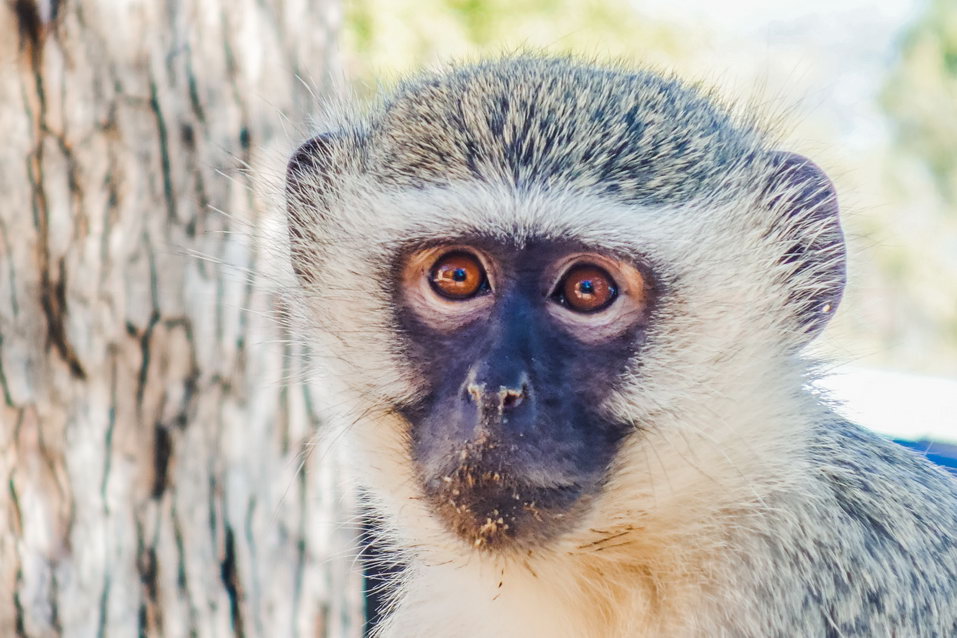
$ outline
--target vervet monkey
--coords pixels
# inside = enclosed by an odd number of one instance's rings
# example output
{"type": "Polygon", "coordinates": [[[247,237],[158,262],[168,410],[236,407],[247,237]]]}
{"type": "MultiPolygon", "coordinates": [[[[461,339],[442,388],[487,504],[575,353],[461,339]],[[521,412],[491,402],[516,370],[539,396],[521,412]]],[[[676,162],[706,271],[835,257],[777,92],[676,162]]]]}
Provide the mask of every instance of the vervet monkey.
{"type": "Polygon", "coordinates": [[[357,480],[368,490],[392,545],[406,563],[389,616],[378,631],[387,637],[674,637],[957,636],[957,481],[924,459],[841,418],[812,389],[818,369],[802,352],[833,315],[845,286],[845,249],[834,186],[818,166],[801,156],[778,150],[759,129],[698,89],[657,73],[600,67],[569,60],[517,56],[410,79],[369,109],[345,115],[341,125],[302,144],[289,163],[286,188],[291,256],[313,347],[323,355],[333,416],[345,424],[357,480]]]}

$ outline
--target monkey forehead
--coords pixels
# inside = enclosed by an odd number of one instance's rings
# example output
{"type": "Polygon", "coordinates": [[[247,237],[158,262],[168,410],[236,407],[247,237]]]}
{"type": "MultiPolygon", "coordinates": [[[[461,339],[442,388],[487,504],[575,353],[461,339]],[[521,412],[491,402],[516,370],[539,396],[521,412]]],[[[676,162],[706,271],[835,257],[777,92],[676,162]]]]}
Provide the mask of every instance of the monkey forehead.
{"type": "Polygon", "coordinates": [[[684,202],[720,188],[731,173],[761,155],[762,139],[754,127],[739,121],[714,96],[669,77],[648,71],[633,72],[583,65],[569,60],[522,57],[484,63],[404,83],[362,127],[364,131],[365,168],[386,184],[417,186],[467,180],[508,183],[522,188],[531,185],[573,185],[628,202],[651,204],[684,202]]]}
{"type": "Polygon", "coordinates": [[[383,250],[398,250],[410,244],[448,243],[470,238],[477,238],[523,249],[529,242],[542,240],[576,244],[595,250],[666,264],[687,261],[692,253],[703,259],[710,250],[726,256],[730,243],[737,251],[759,227],[747,214],[752,205],[742,198],[730,203],[703,199],[670,205],[630,205],[605,197],[568,190],[539,188],[519,191],[500,184],[467,182],[443,187],[381,190],[370,184],[358,187],[354,195],[343,201],[336,235],[342,250],[354,254],[368,253],[376,261],[383,250]]]}

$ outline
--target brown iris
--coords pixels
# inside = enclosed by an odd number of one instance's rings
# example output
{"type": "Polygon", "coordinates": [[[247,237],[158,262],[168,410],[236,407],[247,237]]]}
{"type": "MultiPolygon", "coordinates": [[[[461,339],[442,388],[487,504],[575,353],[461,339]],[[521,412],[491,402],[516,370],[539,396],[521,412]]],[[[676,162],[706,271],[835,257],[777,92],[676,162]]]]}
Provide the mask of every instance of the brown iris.
{"type": "Polygon", "coordinates": [[[596,266],[588,264],[573,266],[565,275],[558,287],[558,293],[561,301],[570,308],[576,311],[585,313],[602,310],[613,302],[617,295],[617,287],[615,282],[605,270],[596,266]]]}
{"type": "Polygon", "coordinates": [[[430,272],[430,281],[434,289],[441,295],[450,299],[461,300],[473,297],[483,291],[486,286],[486,273],[480,261],[474,255],[464,252],[453,252],[441,256],[435,263],[430,272]]]}

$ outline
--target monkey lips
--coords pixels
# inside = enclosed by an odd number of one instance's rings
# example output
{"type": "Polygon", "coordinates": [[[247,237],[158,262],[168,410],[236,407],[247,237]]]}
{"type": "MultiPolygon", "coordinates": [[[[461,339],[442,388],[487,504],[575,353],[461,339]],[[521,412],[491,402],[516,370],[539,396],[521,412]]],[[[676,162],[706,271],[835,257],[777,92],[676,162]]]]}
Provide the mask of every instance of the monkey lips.
{"type": "Polygon", "coordinates": [[[457,462],[449,465],[445,470],[423,479],[423,487],[431,507],[449,531],[477,549],[493,551],[514,547],[530,547],[543,544],[567,529],[585,503],[583,486],[575,483],[545,486],[536,484],[527,477],[518,477],[500,462],[499,443],[487,439],[464,445],[457,456],[457,462]]]}

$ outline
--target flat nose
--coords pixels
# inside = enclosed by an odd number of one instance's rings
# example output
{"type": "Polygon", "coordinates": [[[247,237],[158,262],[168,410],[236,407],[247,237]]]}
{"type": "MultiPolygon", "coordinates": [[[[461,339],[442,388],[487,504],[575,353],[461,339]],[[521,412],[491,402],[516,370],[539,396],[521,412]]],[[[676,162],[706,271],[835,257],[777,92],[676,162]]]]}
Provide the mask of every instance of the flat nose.
{"type": "Polygon", "coordinates": [[[470,401],[479,407],[480,411],[487,414],[491,412],[502,414],[516,409],[529,398],[530,388],[527,375],[523,374],[516,380],[505,385],[478,380],[473,373],[466,384],[466,394],[470,401]]]}

